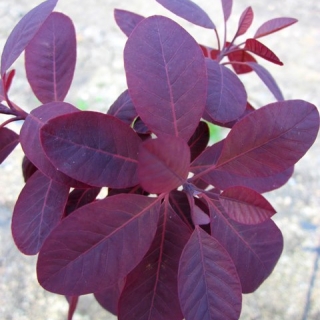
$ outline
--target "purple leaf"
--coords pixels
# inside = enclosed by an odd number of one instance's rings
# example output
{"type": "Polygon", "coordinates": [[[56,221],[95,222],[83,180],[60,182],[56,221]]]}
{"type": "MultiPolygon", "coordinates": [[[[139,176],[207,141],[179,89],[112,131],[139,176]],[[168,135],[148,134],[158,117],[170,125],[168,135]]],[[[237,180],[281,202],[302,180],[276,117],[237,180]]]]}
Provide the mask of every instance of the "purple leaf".
{"type": "Polygon", "coordinates": [[[245,225],[232,220],[222,213],[223,209],[216,206],[210,199],[208,203],[210,209],[211,217],[211,228],[212,236],[218,240],[229,253],[236,267],[241,283],[243,293],[250,293],[256,290],[261,284],[272,272],[281,254],[283,247],[283,239],[280,231],[271,219],[256,225],[245,225]]]}
{"type": "Polygon", "coordinates": [[[135,13],[128,11],[119,9],[115,9],[114,12],[114,17],[117,24],[123,33],[128,37],[129,37],[131,33],[138,23],[142,21],[144,17],[135,13]]]}
{"type": "Polygon", "coordinates": [[[118,313],[118,302],[122,291],[125,284],[125,279],[120,279],[118,282],[102,291],[95,293],[94,294],[95,297],[99,304],[105,309],[115,315],[119,314],[118,313]]]}
{"type": "Polygon", "coordinates": [[[194,231],[184,249],[180,260],[178,280],[180,302],[183,313],[186,319],[215,319],[219,320],[230,319],[238,319],[240,315],[242,298],[241,295],[241,287],[235,266],[228,253],[219,243],[219,242],[205,232],[200,227],[196,226],[194,231]]]}
{"type": "Polygon", "coordinates": [[[63,101],[67,94],[71,84],[74,72],[76,61],[76,38],[74,26],[70,18],[61,13],[53,12],[42,25],[37,33],[27,46],[25,52],[25,62],[27,78],[34,93],[39,100],[43,103],[47,103],[57,101],[63,101]]]}
{"type": "Polygon", "coordinates": [[[252,68],[247,65],[243,64],[241,63],[245,62],[256,62],[256,59],[250,54],[244,50],[237,50],[237,51],[226,54],[228,58],[231,63],[234,70],[237,74],[243,74],[248,73],[252,71],[252,68]],[[241,64],[240,64],[236,62],[240,62],[241,64]]]}
{"type": "MultiPolygon", "coordinates": [[[[285,171],[277,174],[266,177],[245,177],[232,173],[224,171],[219,171],[215,170],[208,172],[201,178],[208,183],[222,190],[232,187],[239,186],[243,186],[254,190],[261,193],[273,190],[278,188],[285,184],[292,175],[293,173],[293,167],[291,167],[285,171]]],[[[196,173],[200,173],[205,166],[216,163],[221,153],[224,141],[220,141],[204,151],[191,165],[192,172],[196,173]]]]}
{"type": "Polygon", "coordinates": [[[208,166],[206,170],[207,173],[213,170],[218,170],[227,171],[234,174],[246,177],[267,177],[282,172],[293,166],[307,151],[311,146],[315,140],[319,129],[319,112],[315,106],[302,100],[291,100],[270,104],[255,111],[250,113],[234,125],[224,142],[220,157],[215,165],[208,166]]]}
{"type": "Polygon", "coordinates": [[[56,5],[58,0],[47,0],[36,7],[27,13],[19,22],[14,28],[8,38],[6,42],[2,53],[1,60],[1,75],[2,77],[20,55],[28,44],[32,39],[35,35],[41,26],[53,10],[56,5]]]}
{"type": "Polygon", "coordinates": [[[12,234],[16,245],[22,253],[29,255],[34,255],[38,253],[43,243],[50,233],[58,224],[62,218],[69,192],[69,188],[50,179],[37,170],[30,178],[22,190],[15,205],[12,220],[12,234]]]}
{"type": "Polygon", "coordinates": [[[37,170],[37,167],[25,156],[23,157],[22,166],[22,171],[25,183],[37,170]]]}
{"type": "Polygon", "coordinates": [[[203,113],[207,94],[207,78],[204,57],[199,46],[191,36],[181,27],[170,19],[159,16],[153,16],[142,21],[128,38],[124,52],[124,59],[129,92],[138,114],[145,123],[155,135],[178,136],[187,141],[193,134],[203,113]]]}
{"type": "Polygon", "coordinates": [[[79,112],[60,116],[50,120],[42,127],[40,135],[43,149],[54,166],[67,175],[86,184],[99,187],[107,186],[113,188],[124,188],[136,185],[138,182],[137,173],[137,156],[138,150],[141,140],[131,128],[115,117],[96,112],[79,112]]]}
{"type": "Polygon", "coordinates": [[[297,22],[298,20],[293,18],[283,17],[281,18],[275,18],[268,21],[261,25],[256,32],[254,36],[256,39],[267,35],[276,32],[293,24],[297,22]]]}
{"type": "Polygon", "coordinates": [[[225,210],[225,211],[230,218],[240,223],[245,224],[256,224],[261,223],[271,218],[276,212],[269,202],[265,198],[255,191],[251,189],[244,187],[233,187],[229,188],[222,192],[220,196],[220,202],[225,210]]]}
{"type": "Polygon", "coordinates": [[[191,161],[193,161],[196,157],[200,155],[206,147],[209,141],[209,128],[206,122],[200,121],[200,122],[196,130],[191,138],[189,139],[188,144],[190,148],[191,156],[191,161]]]}
{"type": "Polygon", "coordinates": [[[280,89],[274,79],[269,72],[269,71],[259,64],[254,62],[249,61],[245,63],[256,72],[256,73],[267,87],[278,101],[282,101],[285,99],[284,98],[280,89]]]}
{"type": "Polygon", "coordinates": [[[208,93],[206,105],[206,111],[213,120],[224,123],[238,119],[245,110],[247,102],[247,95],[244,86],[237,76],[230,70],[217,62],[210,59],[206,59],[208,74],[208,93]]]}
{"type": "Polygon", "coordinates": [[[199,206],[195,205],[193,206],[192,215],[192,219],[195,225],[205,225],[210,223],[210,218],[199,206]]]}
{"type": "Polygon", "coordinates": [[[19,143],[19,135],[17,134],[13,131],[7,128],[1,126],[0,131],[0,163],[1,163],[6,159],[19,143]]]}
{"type": "Polygon", "coordinates": [[[225,23],[228,20],[231,14],[233,2],[233,0],[221,0],[222,4],[222,6],[224,17],[225,23]]]}
{"type": "Polygon", "coordinates": [[[168,192],[183,184],[186,180],[188,175],[190,162],[190,151],[189,147],[185,141],[177,137],[161,137],[157,139],[150,139],[142,143],[140,147],[138,159],[138,174],[141,185],[145,190],[151,193],[161,193],[168,192]]]}
{"type": "Polygon", "coordinates": [[[155,237],[146,255],[136,268],[127,276],[125,287],[121,295],[119,303],[119,319],[125,320],[138,319],[173,319],[178,320],[183,318],[179,303],[177,277],[180,255],[192,232],[184,225],[171,206],[165,203],[162,208],[155,237]]]}
{"type": "Polygon", "coordinates": [[[137,116],[137,113],[133,104],[130,96],[128,90],[125,90],[117,99],[111,106],[108,111],[107,114],[111,115],[121,120],[125,123],[129,125],[130,125],[137,116]]]}
{"type": "Polygon", "coordinates": [[[159,211],[159,203],[156,199],[138,195],[118,195],[95,202],[82,207],[66,218],[55,228],[45,242],[39,254],[37,265],[38,282],[48,291],[66,295],[81,295],[101,291],[117,283],[118,279],[124,278],[128,273],[134,269],[149,249],[156,231],[159,211]]]}
{"type": "Polygon", "coordinates": [[[75,180],[64,174],[51,164],[51,163],[46,156],[42,148],[40,140],[40,129],[48,120],[57,116],[69,113],[80,112],[77,108],[70,104],[62,102],[53,102],[41,106],[33,110],[26,118],[22,127],[20,135],[20,140],[23,151],[29,159],[41,172],[57,182],[73,187],[84,187],[85,185],[75,180]]]}
{"type": "Polygon", "coordinates": [[[247,39],[245,45],[244,49],[249,51],[271,62],[282,66],[283,64],[275,54],[267,47],[261,43],[257,40],[253,39],[247,39]]]}
{"type": "Polygon", "coordinates": [[[254,15],[253,11],[251,7],[249,7],[245,9],[240,18],[238,26],[238,29],[235,37],[241,36],[241,35],[245,34],[251,25],[254,17],[254,15]]]}
{"type": "Polygon", "coordinates": [[[216,29],[214,24],[209,17],[206,12],[193,2],[189,0],[155,0],[160,4],[167,9],[178,16],[194,24],[205,28],[212,29],[216,29]]]}

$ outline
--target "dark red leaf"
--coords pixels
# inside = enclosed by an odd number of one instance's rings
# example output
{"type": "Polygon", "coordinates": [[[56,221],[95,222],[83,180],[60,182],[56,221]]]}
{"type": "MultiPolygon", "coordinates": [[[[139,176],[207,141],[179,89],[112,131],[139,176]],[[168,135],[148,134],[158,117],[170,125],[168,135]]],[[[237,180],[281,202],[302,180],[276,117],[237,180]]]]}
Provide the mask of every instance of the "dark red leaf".
{"type": "Polygon", "coordinates": [[[190,148],[191,156],[191,161],[193,161],[196,157],[200,155],[206,147],[209,141],[209,128],[206,122],[200,121],[198,127],[191,138],[189,139],[188,144],[190,148]]]}
{"type": "Polygon", "coordinates": [[[29,43],[25,50],[25,62],[27,79],[36,97],[43,103],[47,103],[57,101],[63,101],[67,94],[72,81],[76,62],[76,36],[74,27],[70,18],[61,13],[53,12],[42,25],[37,33],[29,43]]]}
{"type": "Polygon", "coordinates": [[[222,4],[223,11],[225,23],[228,20],[231,14],[233,2],[233,0],[221,0],[222,4]]]}
{"type": "Polygon", "coordinates": [[[15,205],[12,220],[12,234],[16,245],[22,253],[29,255],[33,255],[38,253],[43,243],[50,233],[58,224],[62,217],[69,193],[69,188],[50,179],[37,170],[30,178],[21,192],[15,205]]]}
{"type": "Polygon", "coordinates": [[[155,237],[146,255],[136,268],[127,276],[125,287],[121,295],[119,303],[119,319],[126,320],[137,319],[141,320],[146,319],[178,320],[183,318],[179,303],[177,278],[180,255],[192,232],[186,227],[168,203],[165,203],[162,208],[155,237]]]}
{"type": "Polygon", "coordinates": [[[196,226],[194,231],[184,249],[180,260],[178,277],[179,295],[181,307],[184,315],[186,319],[200,319],[204,320],[215,319],[219,320],[232,319],[238,319],[240,315],[242,298],[241,293],[241,287],[235,266],[227,251],[222,247],[218,241],[209,235],[199,227],[196,226]]]}
{"type": "Polygon", "coordinates": [[[181,27],[170,19],[160,16],[153,16],[142,21],[133,32],[127,41],[124,53],[124,59],[129,92],[138,114],[149,129],[157,135],[178,136],[188,141],[194,132],[203,113],[207,94],[207,83],[206,68],[203,53],[193,38],[181,27]]]}
{"type": "Polygon", "coordinates": [[[130,125],[137,116],[137,113],[133,104],[130,96],[128,90],[125,90],[117,99],[111,106],[108,111],[107,114],[111,115],[121,120],[125,123],[129,125],[130,125]]]}
{"type": "Polygon", "coordinates": [[[1,163],[6,159],[19,143],[19,135],[17,134],[13,131],[7,128],[1,126],[0,131],[0,163],[1,163]]]}
{"type": "Polygon", "coordinates": [[[152,132],[149,129],[141,119],[140,117],[137,117],[135,121],[134,122],[133,129],[140,135],[150,136],[152,132]]]}
{"type": "Polygon", "coordinates": [[[20,138],[21,145],[24,152],[29,159],[41,172],[57,182],[73,187],[86,187],[86,185],[75,180],[64,174],[55,167],[51,163],[46,156],[42,148],[40,140],[40,129],[48,120],[57,116],[69,113],[80,112],[77,108],[70,104],[62,102],[53,102],[41,106],[35,109],[27,116],[21,129],[20,138]]]}
{"type": "Polygon", "coordinates": [[[207,13],[196,4],[190,0],[155,0],[164,7],[178,16],[192,23],[208,29],[216,29],[215,25],[211,20],[207,13]]]}
{"type": "Polygon", "coordinates": [[[117,24],[123,33],[128,37],[129,37],[131,33],[138,23],[142,21],[144,17],[135,13],[128,11],[119,9],[115,9],[114,12],[114,17],[117,24]]]}
{"type": "Polygon", "coordinates": [[[118,303],[120,296],[121,293],[125,284],[125,279],[120,279],[118,282],[102,291],[95,293],[94,294],[95,297],[99,304],[105,309],[115,315],[119,314],[118,313],[118,303]]]}
{"type": "Polygon", "coordinates": [[[141,140],[131,128],[115,117],[96,112],[86,111],[88,112],[78,112],[57,117],[48,121],[41,129],[40,133],[42,146],[47,155],[56,168],[71,177],[84,183],[94,186],[100,187],[107,186],[113,188],[125,188],[138,184],[137,172],[137,158],[138,150],[141,140]]]}
{"type": "Polygon", "coordinates": [[[242,62],[240,63],[247,62],[256,62],[256,59],[250,54],[244,50],[241,49],[234,52],[228,53],[227,56],[229,60],[232,64],[232,66],[234,70],[237,74],[243,74],[248,73],[252,71],[252,69],[250,66],[243,64],[237,64],[237,62],[242,62]]]}
{"type": "Polygon", "coordinates": [[[22,166],[22,171],[25,183],[37,170],[37,169],[31,161],[25,156],[23,157],[22,166]]]}
{"type": "Polygon", "coordinates": [[[101,291],[116,283],[136,267],[150,247],[156,231],[159,212],[159,203],[156,199],[138,195],[130,195],[126,194],[106,198],[82,207],[61,221],[46,240],[39,254],[37,265],[38,282],[47,290],[55,293],[67,295],[81,295],[101,291]]]}
{"type": "Polygon", "coordinates": [[[247,39],[245,45],[244,49],[249,51],[269,61],[279,65],[283,65],[283,64],[275,54],[267,47],[261,43],[257,40],[253,39],[247,39]]]}
{"type": "Polygon", "coordinates": [[[216,60],[220,52],[219,50],[208,47],[203,45],[199,45],[205,57],[210,58],[214,60],[216,60]]]}
{"type": "Polygon", "coordinates": [[[79,297],[77,296],[68,296],[66,297],[69,304],[68,317],[67,319],[70,320],[74,319],[73,318],[74,313],[78,304],[79,297]]]}
{"type": "Polygon", "coordinates": [[[1,75],[2,77],[20,55],[31,40],[35,35],[41,26],[53,10],[58,0],[47,0],[42,3],[27,13],[19,22],[14,28],[8,38],[6,42],[2,53],[1,60],[1,75]]]}
{"type": "Polygon", "coordinates": [[[276,32],[293,24],[297,22],[298,20],[293,18],[283,17],[281,18],[275,18],[268,21],[261,25],[256,32],[254,36],[256,39],[267,35],[276,32]]]}
{"type": "Polygon", "coordinates": [[[85,205],[94,201],[98,195],[101,189],[102,188],[91,188],[87,189],[74,189],[69,195],[67,203],[65,209],[65,216],[67,216],[74,211],[79,208],[85,205]]]}
{"type": "Polygon", "coordinates": [[[244,86],[237,76],[230,70],[217,62],[210,59],[206,59],[208,74],[208,93],[205,112],[206,111],[213,120],[224,123],[234,120],[241,116],[245,110],[247,101],[247,95],[244,86]]]}
{"type": "Polygon", "coordinates": [[[168,192],[183,184],[186,180],[188,175],[190,162],[190,149],[187,143],[183,139],[176,137],[161,137],[157,139],[150,139],[142,143],[140,147],[138,159],[138,175],[141,186],[147,191],[151,193],[161,193],[168,192]]]}
{"type": "Polygon", "coordinates": [[[254,62],[249,61],[245,63],[252,69],[253,69],[267,87],[278,101],[282,101],[285,99],[284,98],[280,89],[274,79],[271,75],[267,69],[266,69],[261,65],[255,62],[254,62]]]}
{"type": "Polygon", "coordinates": [[[7,93],[10,89],[13,79],[15,75],[15,69],[11,69],[9,73],[6,73],[4,77],[5,81],[5,90],[7,93]]]}
{"type": "Polygon", "coordinates": [[[236,37],[240,36],[247,32],[247,31],[251,25],[254,17],[254,15],[253,11],[251,7],[249,7],[245,9],[241,16],[239,20],[238,29],[236,33],[236,37]]]}
{"type": "MultiPolygon", "coordinates": [[[[285,171],[277,174],[266,177],[246,177],[232,173],[224,171],[219,171],[215,170],[208,172],[201,178],[208,183],[222,190],[232,187],[238,186],[242,186],[247,187],[261,193],[273,190],[278,188],[285,184],[292,175],[293,171],[293,167],[291,167],[285,171]]],[[[204,151],[191,165],[192,172],[197,173],[201,173],[202,169],[204,166],[216,163],[221,153],[223,145],[223,141],[220,141],[204,151]]]]}
{"type": "Polygon", "coordinates": [[[108,188],[108,196],[112,196],[123,193],[134,194],[146,195],[146,196],[150,194],[143,189],[142,189],[140,185],[138,185],[133,187],[120,189],[108,188]]]}
{"type": "Polygon", "coordinates": [[[261,223],[271,218],[276,212],[269,202],[261,195],[255,191],[251,189],[244,187],[237,186],[235,187],[227,188],[220,196],[220,202],[225,210],[225,211],[230,218],[240,223],[247,224],[256,224],[261,223]]]}
{"type": "Polygon", "coordinates": [[[234,125],[224,142],[220,157],[215,164],[202,167],[203,174],[208,173],[212,170],[218,170],[227,171],[233,174],[245,177],[268,177],[284,171],[293,166],[307,151],[311,146],[315,140],[319,129],[319,112],[315,106],[302,100],[291,100],[270,104],[255,111],[250,113],[234,125]]]}
{"type": "Polygon", "coordinates": [[[213,203],[210,199],[208,203],[211,215],[211,228],[212,236],[218,240],[229,253],[236,267],[241,283],[243,293],[250,293],[256,290],[261,284],[272,272],[282,252],[283,246],[283,240],[281,232],[271,219],[259,224],[253,225],[245,225],[232,220],[223,213],[223,209],[217,207],[217,203],[213,203]]]}

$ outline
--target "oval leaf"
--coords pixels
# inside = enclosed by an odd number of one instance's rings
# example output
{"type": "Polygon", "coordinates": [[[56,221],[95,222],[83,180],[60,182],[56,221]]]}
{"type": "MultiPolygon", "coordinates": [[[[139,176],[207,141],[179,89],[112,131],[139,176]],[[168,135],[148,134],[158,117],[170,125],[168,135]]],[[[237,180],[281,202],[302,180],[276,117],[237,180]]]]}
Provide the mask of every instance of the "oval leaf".
{"type": "Polygon", "coordinates": [[[12,234],[16,245],[21,252],[28,255],[34,255],[38,253],[43,243],[52,230],[55,228],[62,218],[69,192],[69,188],[50,179],[38,171],[31,176],[22,190],[15,205],[12,220],[12,234]]]}
{"type": "Polygon", "coordinates": [[[258,41],[254,39],[247,39],[245,45],[244,49],[249,51],[269,61],[279,65],[283,65],[283,64],[275,54],[267,47],[258,41]]]}
{"type": "Polygon", "coordinates": [[[101,291],[110,286],[114,285],[120,279],[124,278],[130,271],[134,269],[147,252],[156,232],[159,210],[158,202],[153,198],[137,195],[117,195],[87,205],[77,210],[61,222],[48,237],[39,253],[37,268],[38,281],[47,291],[67,295],[81,295],[101,291]]]}
{"type": "Polygon", "coordinates": [[[43,103],[47,103],[55,101],[63,101],[69,90],[73,77],[76,61],[76,38],[74,26],[70,18],[61,13],[53,12],[42,25],[34,38],[30,42],[26,48],[25,53],[25,62],[27,78],[34,93],[39,100],[43,103]]]}
{"type": "Polygon", "coordinates": [[[7,128],[1,126],[0,131],[0,163],[1,163],[6,159],[19,143],[19,135],[17,134],[13,131],[7,128]]]}
{"type": "Polygon", "coordinates": [[[90,111],[70,114],[57,117],[51,120],[41,128],[40,136],[43,149],[54,166],[64,173],[73,178],[93,186],[101,187],[106,186],[113,188],[124,188],[138,184],[137,173],[137,157],[139,145],[141,140],[132,129],[121,121],[112,116],[90,111]]]}
{"type": "Polygon", "coordinates": [[[213,120],[223,123],[229,122],[239,118],[242,115],[246,108],[247,100],[247,95],[244,86],[237,76],[230,70],[217,62],[210,59],[206,59],[208,74],[208,94],[206,104],[206,111],[213,120]]]}
{"type": "Polygon", "coordinates": [[[41,26],[56,6],[58,0],[47,0],[36,7],[27,13],[19,22],[14,28],[8,38],[6,42],[2,53],[1,60],[1,75],[2,77],[20,55],[31,40],[35,35],[41,26]]]}
{"type": "Polygon", "coordinates": [[[233,0],[221,0],[222,4],[222,6],[224,17],[224,18],[225,23],[229,18],[231,14],[233,4],[233,0]]]}
{"type": "Polygon", "coordinates": [[[281,18],[275,18],[268,21],[264,23],[259,27],[254,36],[256,39],[267,35],[276,32],[293,24],[297,22],[298,20],[293,18],[283,17],[281,18]]]}
{"type": "Polygon", "coordinates": [[[236,33],[236,37],[242,35],[247,32],[253,21],[254,15],[253,11],[251,7],[249,7],[245,9],[240,18],[238,26],[238,29],[236,33]]]}
{"type": "Polygon", "coordinates": [[[214,24],[209,17],[206,12],[193,2],[189,0],[155,0],[160,4],[167,9],[178,16],[192,23],[208,29],[216,29],[214,24]]]}
{"type": "Polygon", "coordinates": [[[205,232],[200,227],[196,226],[194,231],[184,249],[180,261],[178,279],[180,304],[184,315],[186,319],[215,319],[219,320],[232,319],[238,319],[240,315],[242,298],[241,295],[241,287],[235,266],[229,255],[219,242],[205,232]]]}
{"type": "Polygon", "coordinates": [[[146,255],[136,268],[126,277],[126,284],[119,301],[119,319],[126,320],[137,319],[141,320],[146,319],[182,320],[183,316],[180,307],[178,295],[178,289],[177,276],[180,256],[182,251],[190,236],[191,232],[174,211],[166,202],[162,208],[155,237],[146,255]]]}
{"type": "Polygon", "coordinates": [[[24,152],[30,161],[44,174],[55,181],[73,187],[82,187],[86,185],[77,181],[64,174],[55,167],[54,167],[45,154],[42,148],[40,140],[40,129],[48,120],[57,116],[69,113],[80,112],[77,108],[70,104],[62,102],[53,102],[41,106],[35,109],[27,116],[21,129],[20,138],[21,145],[24,152]]]}
{"type": "Polygon", "coordinates": [[[256,224],[261,223],[271,218],[276,212],[269,202],[261,195],[255,191],[251,189],[243,187],[231,187],[222,192],[220,196],[220,202],[224,208],[229,217],[234,220],[241,223],[246,224],[256,224]]]}
{"type": "Polygon", "coordinates": [[[157,139],[150,139],[142,143],[140,147],[138,159],[139,160],[138,171],[139,180],[143,189],[151,193],[159,193],[168,192],[183,184],[186,180],[188,175],[190,162],[190,151],[189,147],[185,141],[176,137],[161,137],[157,139]]]}
{"type": "Polygon", "coordinates": [[[235,124],[225,140],[221,154],[215,166],[215,170],[221,170],[226,171],[247,177],[267,177],[282,172],[293,166],[306,152],[311,146],[315,140],[319,129],[319,112],[315,106],[307,102],[300,100],[291,100],[270,104],[252,112],[235,124]]]}
{"type": "Polygon", "coordinates": [[[191,36],[181,27],[170,19],[159,16],[153,16],[142,21],[132,33],[127,41],[124,52],[124,59],[129,93],[139,115],[143,121],[155,135],[178,136],[187,141],[193,134],[203,113],[207,92],[207,78],[204,57],[199,46],[191,36]]]}
{"type": "Polygon", "coordinates": [[[114,17],[117,24],[123,33],[128,37],[129,37],[131,33],[138,23],[142,21],[144,17],[135,13],[128,11],[119,9],[115,9],[114,12],[114,17]]]}

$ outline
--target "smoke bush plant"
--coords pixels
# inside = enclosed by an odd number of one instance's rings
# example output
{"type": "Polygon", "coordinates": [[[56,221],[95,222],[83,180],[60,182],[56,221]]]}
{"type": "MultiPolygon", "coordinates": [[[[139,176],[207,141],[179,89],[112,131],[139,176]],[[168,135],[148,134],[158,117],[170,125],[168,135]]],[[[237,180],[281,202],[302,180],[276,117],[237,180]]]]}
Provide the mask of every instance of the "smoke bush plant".
{"type": "Polygon", "coordinates": [[[115,21],[128,38],[124,50],[124,61],[128,90],[123,92],[106,113],[79,110],[64,100],[72,81],[76,60],[76,38],[72,21],[62,13],[52,12],[58,0],[47,0],[26,14],[10,34],[1,56],[1,114],[12,115],[0,128],[0,155],[2,162],[19,142],[25,154],[22,166],[26,183],[15,205],[12,220],[12,232],[15,243],[21,252],[28,255],[38,254],[37,273],[39,283],[48,291],[66,296],[70,304],[69,315],[71,320],[79,296],[92,293],[103,307],[123,319],[239,319],[242,293],[254,292],[271,273],[282,252],[283,239],[280,231],[271,218],[276,211],[261,194],[280,187],[291,177],[294,165],[314,143],[319,127],[319,115],[315,106],[303,100],[285,100],[271,74],[254,59],[255,55],[282,66],[278,57],[258,39],[296,23],[294,18],[279,18],[266,21],[245,43],[235,44],[238,37],[246,33],[253,20],[253,10],[248,7],[240,17],[237,31],[232,40],[226,42],[226,24],[231,12],[232,0],[222,0],[225,27],[222,41],[214,24],[205,12],[190,0],[156,0],[164,7],[192,23],[213,30],[217,40],[217,48],[200,45],[177,23],[163,16],[144,17],[125,10],[115,9],[115,21]],[[9,68],[24,50],[27,80],[41,105],[29,114],[9,99],[9,89],[16,72],[9,68]],[[245,88],[237,75],[254,71],[278,100],[255,110],[248,101],[245,88]],[[208,122],[231,129],[225,139],[209,146],[208,122]],[[16,120],[25,120],[19,135],[7,128],[7,124],[16,120]],[[97,196],[106,186],[109,194],[98,201],[97,196]]]}

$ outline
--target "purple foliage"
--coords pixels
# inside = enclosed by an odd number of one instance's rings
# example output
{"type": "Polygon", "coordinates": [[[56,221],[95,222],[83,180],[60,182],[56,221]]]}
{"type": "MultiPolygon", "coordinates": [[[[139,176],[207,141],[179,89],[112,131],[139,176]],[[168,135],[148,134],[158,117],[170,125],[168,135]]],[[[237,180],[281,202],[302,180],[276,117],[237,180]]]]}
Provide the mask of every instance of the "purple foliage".
{"type": "MultiPolygon", "coordinates": [[[[277,84],[267,69],[257,62],[254,55],[282,66],[277,55],[256,39],[278,31],[296,22],[294,18],[276,18],[263,23],[253,37],[238,45],[238,37],[245,34],[251,25],[254,15],[251,6],[243,11],[233,39],[221,41],[216,27],[207,14],[191,0],[156,1],[170,11],[194,24],[214,30],[217,37],[217,48],[201,45],[184,29],[171,19],[157,15],[145,18],[130,11],[116,9],[114,13],[116,23],[128,38],[124,50],[124,64],[128,88],[119,95],[106,114],[92,111],[81,111],[64,101],[72,82],[76,59],[76,36],[72,21],[61,13],[52,12],[58,1],[48,0],[38,6],[21,19],[7,40],[1,57],[0,113],[12,116],[0,126],[0,162],[4,161],[19,142],[25,154],[22,165],[25,184],[16,202],[12,219],[12,234],[17,247],[26,255],[38,254],[37,273],[39,284],[48,291],[66,296],[69,306],[68,319],[72,319],[80,295],[92,293],[103,308],[123,319],[157,319],[162,320],[203,319],[239,319],[243,294],[255,291],[272,272],[281,254],[283,246],[282,234],[272,219],[276,211],[261,193],[279,188],[286,183],[293,173],[294,166],[315,142],[319,129],[319,114],[315,106],[303,100],[285,100],[277,84]],[[41,105],[28,113],[9,99],[9,90],[16,72],[8,69],[25,50],[27,80],[41,105]],[[277,100],[255,109],[250,104],[246,90],[238,74],[255,72],[277,100]],[[226,138],[210,146],[210,123],[231,129],[226,138]],[[15,120],[25,120],[19,135],[5,126],[15,120]],[[98,196],[102,188],[108,188],[107,196],[101,200],[98,196]]],[[[233,6],[233,0],[221,0],[225,30],[233,6]]]]}

